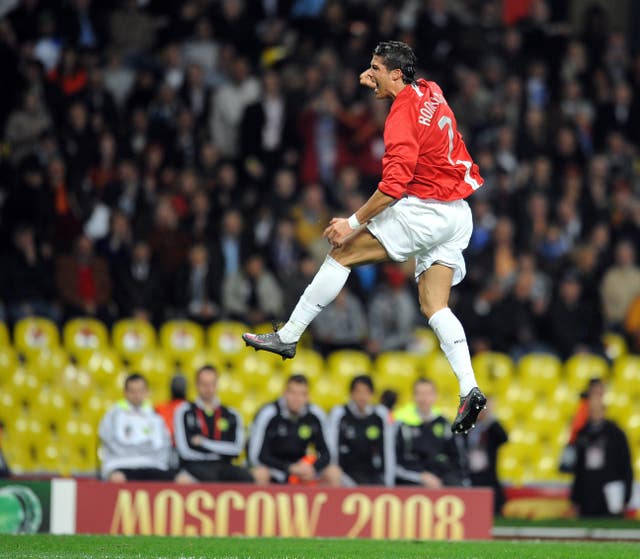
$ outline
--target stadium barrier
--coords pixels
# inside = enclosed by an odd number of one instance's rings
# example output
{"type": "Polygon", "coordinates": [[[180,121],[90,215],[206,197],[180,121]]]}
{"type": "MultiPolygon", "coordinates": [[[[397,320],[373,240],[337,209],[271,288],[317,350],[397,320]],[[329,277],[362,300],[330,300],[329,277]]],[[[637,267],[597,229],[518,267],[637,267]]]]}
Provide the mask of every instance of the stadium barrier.
{"type": "Polygon", "coordinates": [[[59,534],[101,534],[191,536],[249,536],[328,537],[440,540],[491,539],[493,498],[491,489],[464,489],[422,490],[418,488],[333,488],[301,486],[266,486],[227,484],[205,484],[183,485],[160,483],[137,483],[115,484],[89,480],[55,479],[49,482],[17,481],[0,490],[0,532],[23,532],[46,531],[59,534]],[[23,493],[29,493],[29,511],[23,507],[25,499],[23,493]]]}

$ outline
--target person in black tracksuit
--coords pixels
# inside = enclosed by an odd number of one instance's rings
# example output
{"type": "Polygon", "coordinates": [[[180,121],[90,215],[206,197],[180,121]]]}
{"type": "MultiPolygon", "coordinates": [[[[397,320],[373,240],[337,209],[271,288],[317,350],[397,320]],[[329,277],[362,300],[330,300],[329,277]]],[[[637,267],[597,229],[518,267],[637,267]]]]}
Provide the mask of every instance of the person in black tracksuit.
{"type": "Polygon", "coordinates": [[[628,503],[631,497],[633,482],[633,472],[628,442],[625,433],[612,421],[605,419],[604,389],[590,391],[588,397],[589,420],[578,433],[575,444],[576,451],[575,476],[571,491],[571,498],[580,516],[599,516],[620,515],[623,511],[610,511],[603,487],[610,482],[623,482],[624,490],[623,502],[628,503]]]}
{"type": "Polygon", "coordinates": [[[328,438],[333,460],[343,470],[343,485],[393,485],[395,476],[395,462],[394,431],[387,409],[380,405],[376,406],[371,405],[374,391],[372,379],[366,375],[359,375],[352,380],[350,388],[351,399],[348,403],[334,407],[329,416],[328,438]]]}
{"type": "Polygon", "coordinates": [[[292,375],[288,380],[284,395],[274,402],[266,405],[258,412],[252,425],[248,447],[248,458],[253,467],[252,473],[257,483],[265,484],[271,481],[282,483],[292,482],[305,483],[313,483],[321,481],[334,486],[340,485],[342,472],[336,466],[330,464],[331,458],[325,435],[326,419],[324,412],[319,408],[309,403],[308,382],[304,375],[292,375]]]}
{"type": "Polygon", "coordinates": [[[174,432],[176,448],[179,454],[181,471],[175,480],[185,482],[196,480],[201,481],[254,482],[253,476],[247,469],[232,464],[231,460],[242,453],[245,438],[242,418],[236,411],[221,404],[216,395],[217,385],[217,371],[213,366],[207,365],[199,369],[196,376],[196,381],[199,398],[194,402],[185,402],[176,411],[174,417],[174,432]]]}
{"type": "Polygon", "coordinates": [[[462,438],[452,436],[450,422],[437,412],[433,406],[437,398],[436,388],[432,381],[422,378],[414,384],[414,403],[393,413],[396,420],[396,479],[399,484],[407,484],[422,485],[428,488],[439,488],[443,486],[465,486],[470,484],[466,473],[465,454],[462,444],[462,438]]]}

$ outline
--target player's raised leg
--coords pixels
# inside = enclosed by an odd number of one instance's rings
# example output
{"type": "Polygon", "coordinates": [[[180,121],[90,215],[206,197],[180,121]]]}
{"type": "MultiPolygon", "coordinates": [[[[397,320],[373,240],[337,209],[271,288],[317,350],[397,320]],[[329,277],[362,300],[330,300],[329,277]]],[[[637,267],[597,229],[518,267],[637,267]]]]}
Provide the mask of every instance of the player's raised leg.
{"type": "Polygon", "coordinates": [[[332,302],[346,283],[352,266],[367,263],[384,261],[389,259],[385,250],[378,240],[365,228],[360,228],[342,246],[333,248],[309,285],[304,292],[284,327],[276,332],[262,334],[246,333],[242,336],[246,344],[252,347],[278,354],[285,358],[291,358],[295,355],[297,342],[309,325],[325,306],[332,302]]]}
{"type": "Polygon", "coordinates": [[[437,262],[420,275],[418,285],[421,311],[427,318],[439,341],[440,345],[460,383],[460,404],[457,415],[452,425],[452,432],[457,433],[463,433],[474,427],[478,414],[486,405],[486,398],[478,388],[471,362],[470,354],[463,326],[448,306],[450,291],[454,273],[453,269],[437,262]]]}

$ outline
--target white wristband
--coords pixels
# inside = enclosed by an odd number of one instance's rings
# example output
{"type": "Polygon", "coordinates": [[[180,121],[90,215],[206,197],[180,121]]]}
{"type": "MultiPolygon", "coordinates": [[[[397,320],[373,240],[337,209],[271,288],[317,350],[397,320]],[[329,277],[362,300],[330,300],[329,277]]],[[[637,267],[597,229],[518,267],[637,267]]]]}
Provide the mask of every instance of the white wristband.
{"type": "Polygon", "coordinates": [[[355,213],[348,218],[348,223],[352,230],[354,230],[360,227],[362,225],[361,224],[357,218],[355,213]]]}

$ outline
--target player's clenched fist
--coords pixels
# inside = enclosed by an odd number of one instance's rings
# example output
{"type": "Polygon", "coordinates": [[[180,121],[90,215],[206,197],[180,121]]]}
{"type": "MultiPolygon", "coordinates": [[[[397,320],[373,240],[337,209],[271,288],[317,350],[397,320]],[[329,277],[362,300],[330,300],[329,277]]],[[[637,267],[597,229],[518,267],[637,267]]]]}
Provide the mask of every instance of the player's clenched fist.
{"type": "Polygon", "coordinates": [[[375,90],[376,84],[370,72],[370,68],[368,68],[362,72],[359,77],[359,81],[362,86],[368,87],[375,90]]]}

